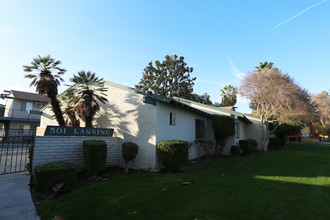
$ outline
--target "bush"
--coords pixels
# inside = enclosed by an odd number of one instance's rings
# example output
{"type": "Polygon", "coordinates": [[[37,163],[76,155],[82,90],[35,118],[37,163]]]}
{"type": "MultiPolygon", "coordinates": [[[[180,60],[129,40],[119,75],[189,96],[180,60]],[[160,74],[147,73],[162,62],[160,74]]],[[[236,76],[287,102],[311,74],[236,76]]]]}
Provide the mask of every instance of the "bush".
{"type": "Polygon", "coordinates": [[[212,122],[212,126],[216,142],[215,151],[215,156],[220,156],[220,154],[225,146],[225,139],[235,134],[235,120],[234,118],[230,116],[220,115],[212,115],[211,118],[212,122]]]}
{"type": "Polygon", "coordinates": [[[169,170],[178,170],[183,166],[187,164],[188,160],[188,150],[189,146],[188,142],[184,141],[176,140],[167,140],[169,141],[165,141],[158,143],[157,147],[160,158],[161,159],[164,166],[169,170]]]}
{"type": "Polygon", "coordinates": [[[105,170],[105,166],[107,153],[107,145],[105,141],[101,140],[86,140],[84,141],[83,142],[83,147],[84,159],[85,165],[89,173],[93,176],[95,176],[101,173],[105,170]]]}
{"type": "Polygon", "coordinates": [[[138,145],[132,142],[126,142],[122,144],[122,155],[124,160],[126,164],[125,171],[127,174],[128,170],[128,163],[129,161],[133,161],[138,153],[138,145]]]}
{"type": "Polygon", "coordinates": [[[252,144],[254,152],[256,149],[257,151],[258,145],[258,144],[256,140],[254,139],[246,139],[246,141],[247,141],[251,144],[252,144]]]}
{"type": "Polygon", "coordinates": [[[252,142],[247,140],[240,140],[239,143],[239,147],[240,145],[243,155],[245,155],[250,154],[253,150],[254,146],[252,142]]]}
{"type": "Polygon", "coordinates": [[[64,182],[64,187],[74,186],[77,182],[77,172],[75,167],[73,164],[66,162],[54,162],[52,163],[37,165],[34,169],[34,179],[35,187],[37,191],[46,191],[52,189],[56,183],[58,183],[62,181],[64,182]]]}
{"type": "Polygon", "coordinates": [[[269,138],[268,150],[280,150],[281,148],[281,140],[279,138],[275,138],[276,137],[272,138],[269,138]]]}
{"type": "Polygon", "coordinates": [[[231,151],[230,151],[232,155],[236,156],[240,155],[241,151],[240,147],[236,145],[232,145],[234,146],[231,146],[231,151]]]}

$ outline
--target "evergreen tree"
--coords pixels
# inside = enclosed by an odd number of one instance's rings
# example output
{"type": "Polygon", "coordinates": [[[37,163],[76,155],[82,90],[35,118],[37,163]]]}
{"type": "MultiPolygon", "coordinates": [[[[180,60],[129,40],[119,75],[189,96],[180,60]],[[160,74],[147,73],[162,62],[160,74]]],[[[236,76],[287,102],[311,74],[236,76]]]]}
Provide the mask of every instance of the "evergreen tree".
{"type": "Polygon", "coordinates": [[[155,67],[151,61],[148,65],[143,72],[143,76],[138,85],[134,86],[139,90],[144,92],[151,91],[155,94],[167,97],[171,97],[175,96],[189,99],[193,91],[193,87],[196,77],[191,78],[190,73],[193,73],[193,68],[187,66],[187,65],[184,61],[184,56],[179,57],[176,55],[171,56],[167,55],[162,63],[159,60],[155,61],[155,67]]]}
{"type": "Polygon", "coordinates": [[[202,95],[200,95],[195,93],[191,95],[190,100],[193,101],[208,105],[212,105],[212,101],[210,99],[210,95],[209,95],[206,93],[205,93],[202,95]]]}

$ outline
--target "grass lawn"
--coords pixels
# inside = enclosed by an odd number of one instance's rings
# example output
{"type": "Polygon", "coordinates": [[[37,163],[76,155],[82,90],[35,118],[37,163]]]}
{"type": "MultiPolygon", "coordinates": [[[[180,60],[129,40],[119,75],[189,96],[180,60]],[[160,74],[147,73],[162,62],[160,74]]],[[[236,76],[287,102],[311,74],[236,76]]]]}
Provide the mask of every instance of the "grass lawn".
{"type": "Polygon", "coordinates": [[[199,162],[200,169],[192,172],[167,174],[137,174],[118,177],[102,182],[89,185],[58,197],[42,205],[38,209],[42,219],[51,219],[56,215],[61,216],[66,220],[77,219],[167,219],[264,219],[330,219],[330,144],[288,144],[284,150],[278,151],[262,152],[254,156],[238,157],[226,157],[199,162]],[[196,184],[181,186],[180,182],[194,180],[196,184]]]}

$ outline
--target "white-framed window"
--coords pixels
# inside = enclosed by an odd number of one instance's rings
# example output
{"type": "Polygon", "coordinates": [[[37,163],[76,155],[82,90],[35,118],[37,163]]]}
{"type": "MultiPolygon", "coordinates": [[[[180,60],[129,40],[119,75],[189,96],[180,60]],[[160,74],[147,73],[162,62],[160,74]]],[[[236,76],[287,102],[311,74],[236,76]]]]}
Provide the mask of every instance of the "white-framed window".
{"type": "Polygon", "coordinates": [[[42,103],[38,102],[35,102],[34,105],[36,107],[42,107],[43,106],[42,103]]]}
{"type": "Polygon", "coordinates": [[[196,119],[195,120],[195,138],[198,139],[205,139],[205,122],[204,120],[196,119]]]}
{"type": "Polygon", "coordinates": [[[169,117],[169,125],[175,126],[176,118],[176,117],[175,113],[170,112],[169,117]]]}

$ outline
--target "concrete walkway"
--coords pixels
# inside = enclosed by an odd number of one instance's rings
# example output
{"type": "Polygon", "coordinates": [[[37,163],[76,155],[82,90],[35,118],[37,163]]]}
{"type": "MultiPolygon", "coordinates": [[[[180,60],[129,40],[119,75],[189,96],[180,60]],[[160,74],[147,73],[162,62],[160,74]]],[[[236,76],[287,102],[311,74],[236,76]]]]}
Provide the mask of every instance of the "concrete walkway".
{"type": "Polygon", "coordinates": [[[28,172],[22,172],[20,173],[8,174],[4,175],[0,175],[0,220],[41,220],[36,214],[35,206],[32,201],[29,184],[30,180],[30,176],[28,172]]]}

